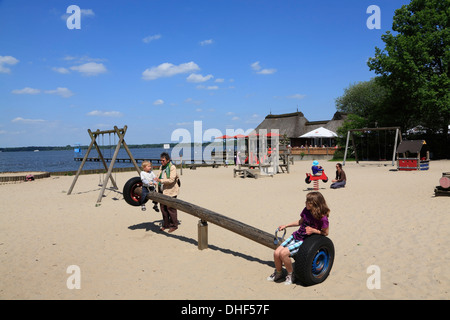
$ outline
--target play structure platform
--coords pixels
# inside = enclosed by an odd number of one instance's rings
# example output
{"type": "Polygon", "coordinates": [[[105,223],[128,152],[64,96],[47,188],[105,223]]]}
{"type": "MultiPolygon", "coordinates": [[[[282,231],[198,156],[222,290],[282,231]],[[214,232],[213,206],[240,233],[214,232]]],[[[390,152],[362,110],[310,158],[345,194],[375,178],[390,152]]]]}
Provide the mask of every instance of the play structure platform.
{"type": "Polygon", "coordinates": [[[426,144],[425,140],[403,140],[399,145],[397,151],[397,167],[399,171],[425,170],[429,170],[429,153],[426,149],[426,144]],[[402,153],[402,156],[398,155],[402,153]]]}

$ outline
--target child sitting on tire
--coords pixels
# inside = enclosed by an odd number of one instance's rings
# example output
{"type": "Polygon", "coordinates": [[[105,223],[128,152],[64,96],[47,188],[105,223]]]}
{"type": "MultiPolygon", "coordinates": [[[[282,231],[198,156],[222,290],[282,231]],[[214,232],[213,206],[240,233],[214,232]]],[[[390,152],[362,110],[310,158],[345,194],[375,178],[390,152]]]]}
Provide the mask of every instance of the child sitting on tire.
{"type": "Polygon", "coordinates": [[[329,227],[328,215],[330,211],[323,196],[320,192],[311,192],[306,195],[306,205],[300,215],[300,220],[297,220],[286,225],[280,225],[277,230],[281,231],[288,227],[299,226],[301,227],[296,231],[278,247],[275,249],[274,254],[275,269],[274,273],[267,278],[268,281],[272,281],[279,282],[285,278],[285,284],[289,285],[294,282],[293,275],[293,268],[291,258],[299,249],[306,237],[312,234],[320,234],[326,236],[328,235],[329,227]],[[284,275],[282,267],[283,263],[287,272],[287,276],[284,275]]]}
{"type": "MultiPolygon", "coordinates": [[[[144,211],[146,210],[145,201],[146,203],[146,197],[149,192],[154,192],[155,190],[156,183],[154,180],[156,179],[156,175],[153,173],[152,168],[152,163],[148,161],[143,161],[142,166],[142,170],[140,175],[142,183],[142,192],[140,200],[141,210],[144,211]]],[[[159,210],[157,206],[157,202],[153,201],[153,209],[158,212],[159,212],[159,210]]]]}

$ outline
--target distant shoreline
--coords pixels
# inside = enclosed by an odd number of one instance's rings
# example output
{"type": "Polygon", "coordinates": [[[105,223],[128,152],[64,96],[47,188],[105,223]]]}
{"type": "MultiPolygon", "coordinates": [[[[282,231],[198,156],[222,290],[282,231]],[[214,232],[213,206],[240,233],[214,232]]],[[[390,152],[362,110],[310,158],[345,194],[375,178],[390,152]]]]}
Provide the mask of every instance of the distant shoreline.
{"type": "MultiPolygon", "coordinates": [[[[16,147],[10,147],[0,148],[0,152],[8,152],[35,151],[35,150],[42,151],[52,151],[71,150],[75,148],[80,148],[83,150],[88,150],[88,145],[79,146],[71,145],[65,146],[38,146],[16,147]]],[[[197,145],[193,143],[192,144],[188,143],[160,143],[156,144],[137,144],[139,145],[131,144],[127,144],[128,147],[133,149],[140,148],[163,148],[165,144],[169,144],[171,149],[172,148],[178,145],[178,146],[182,146],[197,145]]],[[[205,142],[201,145],[207,145],[212,142],[205,142]]],[[[110,147],[111,145],[100,146],[103,147],[110,147]]]]}

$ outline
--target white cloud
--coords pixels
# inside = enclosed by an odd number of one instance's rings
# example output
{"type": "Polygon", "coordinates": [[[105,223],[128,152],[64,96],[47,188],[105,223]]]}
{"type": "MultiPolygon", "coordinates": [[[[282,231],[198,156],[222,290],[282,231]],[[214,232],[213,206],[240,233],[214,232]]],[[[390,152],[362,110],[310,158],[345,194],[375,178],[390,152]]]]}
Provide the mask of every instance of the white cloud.
{"type": "Polygon", "coordinates": [[[274,69],[262,69],[262,68],[259,61],[257,61],[253,63],[252,62],[251,67],[255,73],[260,74],[266,75],[275,73],[278,70],[274,69]]]}
{"type": "Polygon", "coordinates": [[[11,70],[8,68],[3,65],[14,65],[18,63],[19,61],[19,60],[11,56],[0,56],[0,73],[10,73],[11,70]]]}
{"type": "Polygon", "coordinates": [[[218,83],[222,83],[226,80],[222,78],[218,78],[214,81],[218,83]]]}
{"type": "Polygon", "coordinates": [[[292,94],[294,95],[287,96],[287,98],[294,99],[302,99],[306,97],[306,95],[298,94],[292,94]]]}
{"type": "MultiPolygon", "coordinates": [[[[58,87],[57,89],[53,90],[48,90],[44,92],[47,94],[55,94],[65,98],[67,98],[75,94],[72,92],[67,88],[58,87]]],[[[29,88],[31,87],[26,87],[22,89],[17,89],[12,91],[13,94],[37,94],[41,93],[41,89],[29,88]]]]}
{"type": "Polygon", "coordinates": [[[163,63],[155,67],[149,68],[145,70],[142,74],[142,78],[145,80],[154,80],[163,77],[171,77],[178,74],[193,72],[199,70],[199,66],[195,63],[191,61],[187,63],[183,63],[179,65],[174,65],[170,63],[163,63]]]}
{"type": "Polygon", "coordinates": [[[159,34],[155,34],[157,35],[148,36],[142,39],[143,42],[145,43],[149,43],[154,40],[157,40],[161,38],[161,35],[159,34]]]}
{"type": "Polygon", "coordinates": [[[22,89],[16,89],[11,92],[14,94],[39,94],[40,92],[40,90],[38,89],[27,87],[26,87],[22,89]]]}
{"type": "Polygon", "coordinates": [[[213,90],[217,90],[220,88],[217,86],[209,86],[199,85],[195,88],[200,89],[213,90]]]}
{"type": "Polygon", "coordinates": [[[121,117],[122,115],[122,113],[117,111],[103,111],[95,110],[88,113],[86,114],[89,116],[95,116],[112,117],[121,117]]]}
{"type": "Polygon", "coordinates": [[[200,44],[201,46],[210,45],[214,42],[213,39],[207,39],[209,40],[204,40],[200,42],[200,44]]]}
{"type": "Polygon", "coordinates": [[[67,55],[62,59],[65,61],[67,61],[77,63],[79,64],[89,62],[103,62],[107,60],[108,59],[100,58],[93,58],[85,55],[80,57],[67,55]]]}
{"type": "Polygon", "coordinates": [[[278,70],[271,68],[273,69],[263,69],[260,71],[256,73],[261,74],[262,74],[266,75],[275,73],[278,70]]]}
{"type": "Polygon", "coordinates": [[[261,62],[257,61],[251,64],[251,68],[255,71],[257,71],[261,69],[261,66],[258,64],[261,62]]]}
{"type": "Polygon", "coordinates": [[[79,10],[81,11],[81,16],[88,17],[94,17],[95,15],[95,14],[92,9],[83,9],[79,10]]]}
{"type": "Polygon", "coordinates": [[[176,123],[176,126],[183,126],[185,127],[190,126],[194,123],[192,122],[180,122],[176,123]]]}
{"type": "Polygon", "coordinates": [[[213,78],[213,75],[210,74],[206,76],[202,76],[201,74],[193,74],[195,73],[188,75],[187,80],[188,82],[199,83],[207,81],[212,78],[213,78]]]}
{"type": "Polygon", "coordinates": [[[57,68],[59,67],[53,67],[52,70],[58,73],[63,74],[67,74],[71,72],[66,68],[62,67],[57,68]]]}
{"type": "Polygon", "coordinates": [[[107,70],[105,66],[101,63],[91,62],[89,62],[84,64],[77,66],[70,67],[71,70],[77,71],[87,76],[95,76],[99,74],[107,72],[107,70]]]}
{"type": "Polygon", "coordinates": [[[38,119],[25,119],[21,117],[17,117],[12,120],[11,121],[11,122],[18,123],[33,124],[37,123],[41,123],[46,122],[46,120],[38,119]]]}
{"type": "Polygon", "coordinates": [[[154,101],[153,104],[154,105],[160,105],[164,104],[164,101],[162,99],[158,99],[154,101]]]}
{"type": "Polygon", "coordinates": [[[190,103],[195,105],[199,105],[203,103],[203,101],[201,100],[195,100],[191,98],[188,98],[183,101],[186,103],[190,103]]]}
{"type": "MultiPolygon", "coordinates": [[[[91,18],[95,16],[95,14],[93,10],[91,9],[80,9],[81,18],[82,17],[91,17],[91,18]]],[[[64,13],[61,17],[61,19],[66,21],[73,13],[64,13]]]]}
{"type": "Polygon", "coordinates": [[[49,90],[45,91],[45,93],[50,94],[55,94],[65,98],[68,98],[74,95],[74,93],[67,88],[58,87],[57,89],[53,90],[49,90]]]}

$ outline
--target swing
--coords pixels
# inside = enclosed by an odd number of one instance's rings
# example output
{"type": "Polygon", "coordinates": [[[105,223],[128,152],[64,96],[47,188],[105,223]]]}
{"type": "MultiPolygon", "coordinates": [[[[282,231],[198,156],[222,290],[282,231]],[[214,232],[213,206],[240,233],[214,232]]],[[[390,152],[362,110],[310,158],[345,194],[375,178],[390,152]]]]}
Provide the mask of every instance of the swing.
{"type": "MultiPolygon", "coordinates": [[[[369,139],[368,135],[365,136],[367,141],[367,146],[364,145],[363,140],[363,136],[369,132],[374,131],[385,131],[385,153],[383,158],[381,155],[381,149],[380,145],[378,146],[379,152],[378,158],[381,160],[386,161],[388,149],[391,150],[393,149],[392,166],[394,166],[395,162],[395,158],[397,146],[398,141],[402,142],[400,127],[379,127],[375,128],[371,128],[351,129],[347,131],[347,137],[345,149],[344,154],[343,165],[345,165],[349,145],[350,135],[352,141],[355,157],[356,163],[359,163],[358,154],[358,150],[360,150],[362,157],[361,161],[370,158],[369,149],[369,139]],[[394,131],[395,129],[394,141],[389,142],[389,149],[388,146],[388,142],[387,131],[394,131]],[[358,149],[357,139],[357,135],[355,138],[354,132],[360,132],[360,143],[358,149]],[[366,152],[367,158],[364,158],[364,149],[367,148],[366,152]]],[[[378,140],[379,144],[382,142],[378,134],[378,140]]],[[[376,159],[376,151],[374,155],[373,153],[373,158],[376,159]]],[[[375,139],[372,144],[376,144],[375,139]]]]}
{"type": "MultiPolygon", "coordinates": [[[[114,130],[101,131],[99,130],[92,132],[89,128],[88,130],[91,140],[91,142],[79,168],[69,189],[67,195],[71,194],[78,178],[87,159],[92,148],[94,147],[97,151],[100,160],[107,171],[106,175],[102,184],[102,188],[99,195],[96,206],[100,205],[101,200],[103,196],[107,183],[110,179],[114,189],[118,189],[116,182],[112,175],[112,170],[121,145],[123,145],[131,160],[137,172],[140,174],[140,169],[136,161],[132,155],[130,150],[125,142],[124,137],[128,126],[124,126],[124,128],[120,129],[116,126],[114,126],[114,130]],[[104,147],[104,134],[109,133],[117,134],[119,140],[116,145],[113,157],[110,159],[111,163],[108,167],[102,153],[101,149],[98,145],[96,141],[99,135],[102,135],[102,144],[104,147]]],[[[101,176],[99,178],[101,181],[101,176]]],[[[115,141],[115,135],[114,138],[115,141]]]]}

